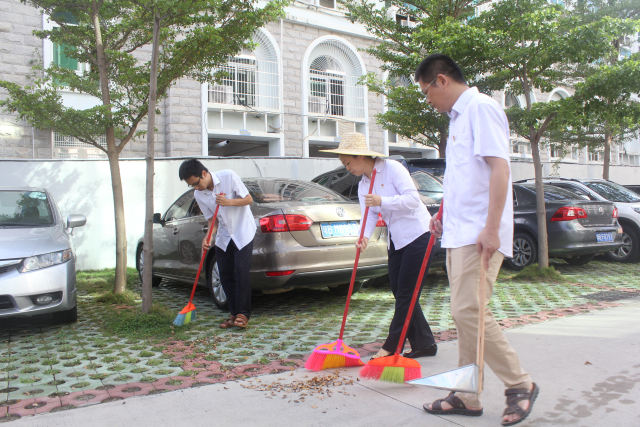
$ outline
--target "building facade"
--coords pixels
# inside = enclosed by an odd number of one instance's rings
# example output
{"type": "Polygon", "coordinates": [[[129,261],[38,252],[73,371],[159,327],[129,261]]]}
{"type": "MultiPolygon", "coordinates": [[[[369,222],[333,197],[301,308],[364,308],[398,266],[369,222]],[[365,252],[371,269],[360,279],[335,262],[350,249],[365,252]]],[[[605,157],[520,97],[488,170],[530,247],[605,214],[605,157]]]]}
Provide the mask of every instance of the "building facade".
{"type": "MultiPolygon", "coordinates": [[[[319,150],[336,147],[342,134],[353,131],[364,133],[372,149],[408,157],[438,157],[437,151],[383,130],[374,118],[385,109],[384,97],[368,91],[360,82],[361,76],[371,72],[384,77],[378,60],[365,51],[377,41],[360,25],[349,22],[338,0],[297,0],[287,8],[285,17],[256,31],[253,38],[256,48],[239,53],[223,67],[225,77],[216,84],[202,84],[190,79],[180,79],[160,103],[161,114],[157,116],[156,157],[208,156],[323,157],[319,150]]],[[[59,46],[35,37],[32,32],[53,25],[39,11],[17,0],[0,0],[0,50],[3,65],[0,78],[25,85],[33,74],[32,65],[54,63],[82,71],[83,65],[65,58],[59,46]]],[[[0,158],[19,159],[101,158],[102,151],[50,130],[36,129],[13,115],[0,110],[0,158]]],[[[602,163],[601,153],[578,147],[562,153],[550,148],[541,155],[546,162],[602,163]]],[[[640,143],[637,137],[613,148],[612,165],[640,166],[640,143]]],[[[527,161],[532,158],[529,143],[514,136],[512,143],[512,158],[527,161]]],[[[78,108],[95,105],[98,100],[76,93],[62,93],[66,104],[78,108]]],[[[145,140],[133,140],[127,146],[120,157],[137,159],[146,153],[145,140]]],[[[568,89],[556,88],[550,93],[534,93],[535,102],[545,102],[569,95],[568,89]]],[[[492,96],[506,108],[524,100],[508,93],[498,92],[492,96]]],[[[412,26],[411,17],[401,16],[390,10],[390,14],[402,25],[412,26]]],[[[638,50],[637,39],[626,44],[623,56],[638,50]]]]}

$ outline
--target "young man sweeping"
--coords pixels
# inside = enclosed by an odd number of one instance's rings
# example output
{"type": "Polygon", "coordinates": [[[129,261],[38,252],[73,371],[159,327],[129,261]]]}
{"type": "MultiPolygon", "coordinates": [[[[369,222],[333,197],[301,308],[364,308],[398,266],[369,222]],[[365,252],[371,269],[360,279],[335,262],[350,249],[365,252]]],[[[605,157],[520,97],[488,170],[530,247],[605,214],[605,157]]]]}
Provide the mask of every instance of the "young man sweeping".
{"type": "MultiPolygon", "coordinates": [[[[251,312],[251,288],[249,280],[249,273],[256,226],[254,218],[249,206],[253,200],[248,190],[236,173],[230,170],[221,170],[215,173],[211,172],[197,159],[183,161],[179,169],[179,178],[194,189],[194,196],[203,214],[216,233],[215,240],[215,255],[219,270],[221,283],[227,297],[230,317],[218,325],[223,329],[234,327],[247,328],[251,312]],[[220,208],[214,224],[213,215],[218,204],[220,208]]],[[[202,250],[209,250],[212,244],[204,237],[202,244],[202,250]]]]}

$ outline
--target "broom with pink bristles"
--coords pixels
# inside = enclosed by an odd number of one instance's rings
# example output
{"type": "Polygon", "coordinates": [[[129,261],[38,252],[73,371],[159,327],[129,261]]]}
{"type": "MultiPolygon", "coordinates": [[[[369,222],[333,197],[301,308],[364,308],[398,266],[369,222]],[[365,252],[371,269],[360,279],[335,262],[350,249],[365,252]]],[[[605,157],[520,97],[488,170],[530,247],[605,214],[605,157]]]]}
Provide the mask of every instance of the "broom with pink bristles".
{"type": "MultiPolygon", "coordinates": [[[[390,382],[401,383],[422,377],[420,364],[416,360],[401,356],[400,353],[403,347],[407,332],[412,316],[422,282],[435,240],[435,235],[431,233],[427,248],[423,259],[417,281],[414,290],[410,306],[407,313],[396,351],[393,355],[372,359],[361,369],[360,374],[361,377],[381,380],[390,382]]],[[[437,219],[441,220],[442,216],[442,202],[437,215],[437,219]]]]}
{"type": "MultiPolygon", "coordinates": [[[[344,367],[361,366],[365,364],[360,360],[360,356],[356,350],[343,343],[343,336],[348,313],[351,296],[353,291],[361,249],[358,245],[356,252],[355,260],[346,301],[339,337],[336,341],[330,343],[317,346],[307,360],[304,368],[315,371],[344,367]]],[[[361,223],[361,228],[358,243],[362,242],[369,210],[367,205],[361,223]]],[[[374,167],[372,174],[368,194],[372,193],[376,172],[374,167]]]]}

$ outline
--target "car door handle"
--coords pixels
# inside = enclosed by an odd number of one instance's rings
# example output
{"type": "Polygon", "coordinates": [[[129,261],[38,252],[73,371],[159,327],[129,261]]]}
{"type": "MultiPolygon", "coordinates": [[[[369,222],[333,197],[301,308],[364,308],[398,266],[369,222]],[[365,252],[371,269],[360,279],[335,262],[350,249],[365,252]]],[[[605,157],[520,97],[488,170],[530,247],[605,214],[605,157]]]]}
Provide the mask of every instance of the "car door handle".
{"type": "Polygon", "coordinates": [[[178,234],[179,232],[179,231],[178,227],[174,227],[173,230],[172,229],[174,235],[178,234]]]}
{"type": "Polygon", "coordinates": [[[206,225],[202,227],[202,232],[206,234],[208,231],[208,226],[206,225]]]}

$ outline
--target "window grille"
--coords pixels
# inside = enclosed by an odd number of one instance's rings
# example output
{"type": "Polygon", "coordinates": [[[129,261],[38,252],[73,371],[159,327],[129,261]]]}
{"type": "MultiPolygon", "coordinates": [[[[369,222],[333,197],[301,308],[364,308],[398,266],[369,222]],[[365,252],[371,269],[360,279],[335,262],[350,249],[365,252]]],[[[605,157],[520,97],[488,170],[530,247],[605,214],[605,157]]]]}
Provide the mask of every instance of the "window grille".
{"type": "Polygon", "coordinates": [[[259,30],[252,39],[258,45],[253,52],[244,51],[241,55],[231,58],[227,64],[214,71],[224,71],[224,76],[220,82],[209,86],[208,101],[211,103],[242,106],[262,110],[279,110],[280,104],[278,63],[275,49],[267,37],[259,30]]]}
{"type": "Polygon", "coordinates": [[[354,53],[340,42],[334,40],[330,40],[319,44],[312,53],[309,67],[307,87],[308,93],[308,112],[312,115],[326,115],[339,116],[357,119],[361,119],[365,117],[364,101],[364,86],[359,83],[359,79],[363,73],[359,63],[354,53]]]}
{"type": "MultiPolygon", "coordinates": [[[[89,144],[82,142],[74,137],[54,132],[53,157],[55,158],[70,159],[99,159],[106,158],[106,153],[103,151],[89,144]]],[[[98,139],[99,144],[106,149],[106,135],[101,135],[98,139]]]]}

